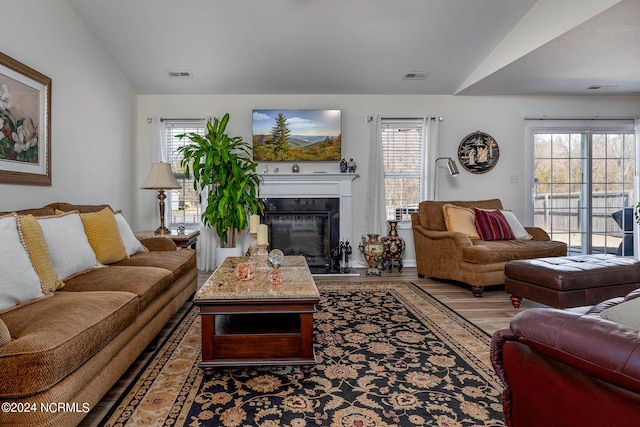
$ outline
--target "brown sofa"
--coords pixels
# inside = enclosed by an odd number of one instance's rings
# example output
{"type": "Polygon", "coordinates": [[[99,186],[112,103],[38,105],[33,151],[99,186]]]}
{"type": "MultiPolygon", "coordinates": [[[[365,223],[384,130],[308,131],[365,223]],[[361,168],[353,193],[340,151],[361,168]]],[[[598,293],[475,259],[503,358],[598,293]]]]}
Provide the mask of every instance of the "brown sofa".
{"type": "MultiPolygon", "coordinates": [[[[0,327],[3,323],[10,333],[11,341],[0,347],[0,401],[5,405],[0,413],[0,426],[56,426],[65,427],[77,425],[153,340],[158,333],[184,303],[194,294],[197,284],[197,271],[194,251],[190,249],[178,250],[170,239],[156,237],[141,241],[148,251],[139,253],[103,268],[95,268],[65,280],[65,286],[51,296],[0,314],[0,327]]],[[[81,206],[57,203],[36,209],[19,211],[24,214],[51,215],[57,210],[91,212],[100,210],[106,206],[81,206]]]]}
{"type": "MultiPolygon", "coordinates": [[[[638,425],[640,412],[640,332],[639,328],[604,319],[613,317],[604,313],[606,309],[621,309],[621,302],[634,304],[633,300],[640,297],[640,290],[636,290],[623,297],[614,298],[601,303],[584,312],[569,311],[547,308],[528,309],[516,315],[508,327],[499,330],[493,335],[491,349],[491,361],[504,386],[503,397],[503,409],[507,426],[513,427],[528,426],[627,426],[638,425]]],[[[631,310],[637,312],[637,308],[632,306],[631,310]]]]}
{"type": "Polygon", "coordinates": [[[419,204],[419,211],[411,215],[418,275],[422,278],[426,276],[438,279],[452,280],[470,284],[474,295],[482,296],[483,286],[505,284],[504,267],[506,262],[514,260],[567,255],[567,247],[565,243],[552,241],[544,230],[534,227],[526,227],[526,231],[533,237],[529,240],[520,239],[485,241],[478,239],[472,239],[464,233],[447,230],[443,208],[446,203],[466,208],[495,209],[504,209],[499,198],[479,201],[424,201],[419,204]]]}

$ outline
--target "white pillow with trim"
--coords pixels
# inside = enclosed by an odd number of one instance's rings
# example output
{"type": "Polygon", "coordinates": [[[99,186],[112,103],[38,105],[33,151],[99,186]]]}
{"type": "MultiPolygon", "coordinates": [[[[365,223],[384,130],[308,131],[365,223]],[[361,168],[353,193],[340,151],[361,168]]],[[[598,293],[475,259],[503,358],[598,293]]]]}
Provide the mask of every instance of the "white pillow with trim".
{"type": "Polygon", "coordinates": [[[43,232],[51,258],[51,260],[57,273],[57,280],[64,280],[79,273],[103,266],[98,261],[85,233],[83,224],[79,215],[76,211],[64,214],[37,218],[43,232]]]}
{"type": "Polygon", "coordinates": [[[18,231],[16,216],[12,215],[0,218],[0,254],[0,312],[7,311],[20,305],[45,296],[42,289],[40,279],[32,265],[25,246],[18,231]]]}
{"type": "Polygon", "coordinates": [[[508,223],[513,232],[516,239],[525,240],[530,240],[533,238],[522,225],[512,211],[505,210],[501,210],[501,211],[508,223]]]}
{"type": "Polygon", "coordinates": [[[140,242],[136,237],[128,223],[120,211],[115,213],[115,217],[123,243],[129,256],[139,252],[145,252],[146,249],[140,242]]]}

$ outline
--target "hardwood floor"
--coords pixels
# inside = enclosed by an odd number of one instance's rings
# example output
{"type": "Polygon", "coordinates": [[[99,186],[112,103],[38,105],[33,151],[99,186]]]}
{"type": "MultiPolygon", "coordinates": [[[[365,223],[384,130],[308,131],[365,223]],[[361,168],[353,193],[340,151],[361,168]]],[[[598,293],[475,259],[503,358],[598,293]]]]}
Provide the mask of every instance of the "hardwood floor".
{"type": "MultiPolygon", "coordinates": [[[[503,285],[486,288],[481,298],[473,297],[469,286],[459,284],[442,282],[427,278],[419,279],[415,268],[404,268],[400,274],[395,268],[393,272],[384,271],[381,277],[365,275],[365,269],[359,269],[360,276],[314,276],[316,283],[331,282],[345,282],[350,283],[401,281],[413,282],[489,334],[508,324],[511,318],[520,311],[528,308],[545,306],[531,301],[523,300],[521,308],[517,310],[512,307],[509,295],[505,293],[503,285]]],[[[80,425],[84,427],[96,426],[112,405],[144,366],[154,352],[144,352],[127,372],[87,416],[80,425]]],[[[161,343],[187,309],[185,305],[158,336],[161,343]]],[[[199,288],[207,279],[212,272],[199,272],[199,288]]]]}

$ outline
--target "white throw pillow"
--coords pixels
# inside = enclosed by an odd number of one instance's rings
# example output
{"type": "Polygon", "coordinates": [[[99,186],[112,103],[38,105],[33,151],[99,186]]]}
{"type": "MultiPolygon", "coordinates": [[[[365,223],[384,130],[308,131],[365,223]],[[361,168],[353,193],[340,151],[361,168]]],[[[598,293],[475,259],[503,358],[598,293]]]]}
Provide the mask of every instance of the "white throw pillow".
{"type": "Polygon", "coordinates": [[[6,216],[0,219],[0,255],[0,312],[4,311],[44,296],[39,278],[32,265],[26,249],[19,235],[15,216],[6,216]]]}
{"type": "Polygon", "coordinates": [[[146,249],[140,242],[136,237],[125,218],[124,217],[121,212],[116,212],[115,217],[119,230],[122,240],[125,246],[127,254],[130,256],[136,253],[146,251],[146,249]]]}
{"type": "Polygon", "coordinates": [[[640,329],[640,298],[634,298],[636,299],[629,300],[609,308],[601,312],[600,316],[605,319],[631,327],[635,329],[640,329]]]}
{"type": "Polygon", "coordinates": [[[513,212],[506,210],[501,211],[508,223],[513,232],[516,239],[529,240],[533,238],[526,230],[519,221],[513,212]]]}
{"type": "Polygon", "coordinates": [[[57,273],[57,280],[64,280],[76,274],[95,268],[103,266],[97,260],[95,253],[90,245],[84,230],[84,227],[78,212],[64,214],[37,218],[42,229],[50,254],[52,262],[57,273]]]}

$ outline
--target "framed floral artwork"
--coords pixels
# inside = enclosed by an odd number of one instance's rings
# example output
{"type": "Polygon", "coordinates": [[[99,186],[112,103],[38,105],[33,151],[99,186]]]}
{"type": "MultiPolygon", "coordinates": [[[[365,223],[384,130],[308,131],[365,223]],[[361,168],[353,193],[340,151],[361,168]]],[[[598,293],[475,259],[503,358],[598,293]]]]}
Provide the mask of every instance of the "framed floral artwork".
{"type": "Polygon", "coordinates": [[[51,145],[50,134],[51,112],[51,80],[52,79],[0,52],[0,183],[32,185],[51,185],[51,145]]]}

